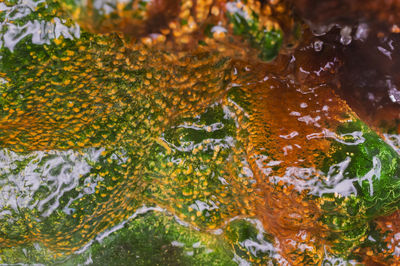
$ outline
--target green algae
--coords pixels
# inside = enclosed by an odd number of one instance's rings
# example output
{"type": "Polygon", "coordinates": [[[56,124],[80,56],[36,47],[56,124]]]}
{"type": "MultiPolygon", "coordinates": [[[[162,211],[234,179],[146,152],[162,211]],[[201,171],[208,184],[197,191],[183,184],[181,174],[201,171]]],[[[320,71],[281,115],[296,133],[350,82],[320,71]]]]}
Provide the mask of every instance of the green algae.
{"type": "Polygon", "coordinates": [[[95,243],[85,252],[81,255],[70,258],[62,265],[74,265],[85,262],[90,258],[92,264],[96,265],[101,264],[114,265],[118,265],[134,263],[140,265],[235,265],[232,261],[233,255],[225,241],[221,238],[217,238],[213,239],[206,235],[178,224],[173,217],[156,212],[152,212],[136,218],[124,226],[124,228],[110,235],[100,243],[95,243]]]}
{"type": "MultiPolygon", "coordinates": [[[[233,254],[229,246],[222,237],[211,237],[203,233],[188,228],[177,223],[173,217],[157,212],[148,212],[125,224],[123,228],[117,231],[112,233],[106,238],[100,242],[93,243],[89,249],[78,255],[72,255],[57,263],[63,265],[74,265],[88,263],[91,265],[105,264],[110,265],[134,264],[142,265],[236,265],[232,260],[233,254]]],[[[29,247],[23,247],[8,249],[2,251],[2,263],[43,263],[47,264],[56,262],[52,256],[50,251],[39,245],[29,247]]]]}
{"type": "Polygon", "coordinates": [[[249,41],[251,46],[256,49],[260,52],[258,56],[261,60],[268,61],[273,60],[277,56],[280,49],[282,45],[283,39],[283,34],[281,30],[273,28],[269,29],[260,25],[259,16],[253,12],[252,14],[248,14],[245,18],[242,11],[238,11],[231,13],[226,13],[229,19],[233,25],[233,33],[236,35],[243,36],[245,40],[249,41]]]}
{"type": "Polygon", "coordinates": [[[349,184],[354,186],[354,191],[350,194],[340,195],[326,194],[325,199],[321,207],[324,212],[321,219],[328,227],[335,231],[328,237],[338,243],[335,246],[338,251],[345,253],[353,247],[359,245],[366,236],[368,231],[369,222],[374,218],[388,214],[398,209],[399,189],[399,157],[397,153],[374,132],[367,127],[361,120],[344,123],[338,127],[337,132],[343,136],[351,137],[350,142],[359,141],[358,145],[343,145],[338,142],[334,142],[331,147],[333,151],[331,157],[325,159],[325,172],[330,172],[332,178],[339,178],[343,180],[347,179],[352,180],[349,184]],[[335,173],[331,171],[331,166],[345,161],[347,162],[340,171],[335,173]],[[347,134],[360,133],[361,138],[355,139],[347,134]]]}

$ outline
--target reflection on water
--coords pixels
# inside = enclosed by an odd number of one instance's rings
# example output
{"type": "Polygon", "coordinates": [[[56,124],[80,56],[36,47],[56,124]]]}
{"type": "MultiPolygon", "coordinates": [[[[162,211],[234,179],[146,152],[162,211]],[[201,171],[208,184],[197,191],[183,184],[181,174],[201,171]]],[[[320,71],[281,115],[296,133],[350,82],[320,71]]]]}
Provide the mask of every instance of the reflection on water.
{"type": "Polygon", "coordinates": [[[349,75],[344,73],[346,62],[340,41],[329,40],[336,32],[320,37],[312,36],[306,26],[293,19],[285,1],[275,1],[262,5],[258,2],[162,1],[88,1],[84,6],[78,1],[30,1],[0,2],[1,33],[0,92],[0,258],[2,263],[129,264],[235,265],[300,264],[392,263],[399,260],[397,219],[399,191],[399,136],[393,129],[393,121],[379,128],[378,118],[371,119],[359,101],[344,97],[342,89],[349,75]]]}
{"type": "MultiPolygon", "coordinates": [[[[24,1],[17,1],[17,3],[13,5],[8,5],[4,2],[0,3],[1,20],[0,25],[1,32],[0,47],[4,46],[13,51],[16,44],[28,36],[33,44],[50,44],[50,40],[62,36],[68,39],[79,38],[80,34],[80,29],[78,24],[65,23],[66,21],[57,17],[52,18],[52,21],[47,20],[45,17],[37,19],[33,19],[32,13],[37,10],[39,6],[48,5],[44,0],[34,1],[36,0],[28,0],[24,1]]],[[[52,8],[47,6],[47,10],[52,8]]]]}
{"type": "MultiPolygon", "coordinates": [[[[31,209],[36,208],[46,217],[50,215],[56,210],[59,205],[59,199],[67,192],[73,189],[78,185],[80,177],[88,173],[91,167],[88,162],[96,161],[102,151],[101,149],[93,149],[89,150],[84,154],[80,154],[71,150],[67,151],[37,152],[30,153],[29,155],[20,155],[14,152],[5,149],[1,151],[2,201],[2,210],[9,208],[16,212],[20,209],[28,208],[31,209]],[[41,197],[36,197],[40,190],[42,193],[41,197]],[[45,192],[49,193],[46,196],[45,192]]],[[[82,193],[87,194],[95,192],[93,185],[83,189],[82,193]]],[[[2,216],[12,213],[9,211],[3,211],[2,216]]],[[[65,212],[71,211],[67,205],[64,209],[65,212]]],[[[90,184],[89,181],[84,183],[90,184]]]]}

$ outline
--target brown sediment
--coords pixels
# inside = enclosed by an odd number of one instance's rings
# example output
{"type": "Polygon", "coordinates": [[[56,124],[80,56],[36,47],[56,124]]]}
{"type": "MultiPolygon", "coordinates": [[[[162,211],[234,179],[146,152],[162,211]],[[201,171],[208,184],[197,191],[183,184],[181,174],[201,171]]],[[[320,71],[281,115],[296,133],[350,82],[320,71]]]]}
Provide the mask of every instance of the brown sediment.
{"type": "Polygon", "coordinates": [[[397,91],[400,84],[400,76],[398,72],[400,65],[399,49],[400,47],[400,38],[399,34],[391,34],[382,38],[371,35],[364,42],[358,41],[353,41],[348,47],[340,47],[344,63],[339,75],[340,85],[337,90],[341,97],[347,101],[355,112],[368,124],[377,130],[383,126],[388,127],[394,127],[396,119],[400,119],[400,104],[395,99],[391,99],[392,90],[397,91]]]}
{"type": "MultiPolygon", "coordinates": [[[[314,44],[319,38],[309,35],[310,39],[299,45],[290,58],[285,55],[279,56],[276,61],[265,65],[246,64],[247,70],[241,69],[240,73],[251,73],[247,79],[242,80],[243,89],[251,106],[247,123],[243,122],[243,128],[249,132],[249,136],[242,140],[246,145],[247,158],[257,180],[256,189],[259,193],[256,202],[256,216],[263,222],[264,228],[278,239],[282,256],[295,264],[317,263],[324,255],[324,247],[328,250],[330,243],[324,239],[328,230],[318,220],[321,211],[318,202],[310,201],[307,194],[307,189],[299,185],[294,175],[288,180],[273,179],[277,176],[283,177],[286,169],[292,166],[320,169],[319,155],[329,156],[330,141],[326,139],[310,139],[306,137],[318,132],[318,123],[322,128],[333,129],[343,121],[342,113],[347,113],[358,119],[357,114],[371,126],[378,129],[383,121],[393,121],[399,112],[398,105],[387,101],[387,87],[374,89],[374,85],[380,81],[374,80],[377,76],[367,77],[366,83],[375,95],[381,95],[381,101],[373,105],[369,103],[370,99],[363,98],[359,89],[363,73],[362,64],[354,68],[346,66],[355,55],[349,55],[354,48],[343,49],[337,47],[339,42],[327,41],[331,36],[326,36],[323,50],[316,50],[314,44]],[[314,257],[314,261],[300,261],[305,258],[298,254],[302,243],[312,246],[309,257],[314,257]],[[304,124],[297,118],[307,116],[311,118],[321,116],[317,123],[304,124]],[[271,160],[280,162],[279,166],[271,167],[266,164],[271,160]],[[260,165],[260,159],[262,155],[270,157],[260,165]],[[323,106],[329,107],[329,113],[324,117],[323,106]],[[290,115],[291,112],[299,112],[302,116],[290,115]],[[295,131],[293,137],[283,138],[279,136],[288,136],[295,131]],[[285,151],[281,148],[292,147],[285,151]],[[353,107],[357,115],[349,108],[353,107]],[[354,82],[349,82],[352,76],[354,82]],[[303,102],[305,107],[301,108],[303,102]]],[[[368,265],[378,265],[385,262],[388,254],[376,254],[364,248],[353,252],[362,255],[368,265]]],[[[382,73],[394,73],[396,62],[387,67],[377,74],[380,79],[388,77],[382,73]]],[[[373,69],[374,59],[366,59],[366,68],[373,69]]],[[[369,51],[377,46],[372,45],[364,51],[369,51]]],[[[378,63],[384,65],[385,59],[378,63]]],[[[325,177],[316,175],[319,179],[325,177]]]]}
{"type": "Polygon", "coordinates": [[[384,245],[383,249],[379,250],[372,250],[372,248],[363,249],[359,251],[361,255],[365,260],[367,265],[375,265],[372,263],[376,263],[379,265],[400,265],[399,249],[400,245],[400,239],[399,235],[400,229],[400,211],[397,211],[392,214],[387,216],[377,218],[375,221],[377,225],[377,228],[384,237],[383,239],[384,245]]]}
{"type": "Polygon", "coordinates": [[[313,134],[321,134],[323,129],[335,129],[342,121],[344,113],[355,115],[344,101],[340,99],[326,82],[336,76],[336,71],[341,65],[340,61],[328,47],[319,58],[314,52],[314,48],[307,43],[299,46],[292,56],[281,55],[272,64],[257,65],[245,64],[246,68],[238,66],[239,72],[245,76],[246,71],[251,74],[243,80],[239,78],[237,82],[243,84],[244,98],[248,101],[250,110],[245,112],[248,116],[240,118],[241,124],[240,128],[245,130],[250,134],[241,140],[245,145],[247,159],[257,181],[255,190],[258,196],[255,205],[256,217],[262,221],[265,229],[278,239],[281,255],[290,262],[297,265],[311,263],[319,263],[324,255],[324,247],[330,245],[324,240],[327,230],[319,221],[321,211],[318,203],[309,199],[308,192],[313,182],[321,182],[324,177],[314,170],[321,169],[322,164],[321,157],[329,156],[331,143],[329,139],[323,138],[312,138],[313,134]],[[285,177],[286,171],[291,168],[302,169],[311,172],[308,177],[296,176],[295,172],[285,177]],[[308,245],[311,249],[307,251],[302,250],[301,245],[308,245]],[[301,252],[307,253],[308,260],[303,256],[301,252]],[[276,166],[273,162],[279,162],[276,166]]]}
{"type": "Polygon", "coordinates": [[[316,0],[288,0],[292,2],[303,19],[307,21],[315,27],[323,27],[332,24],[337,24],[355,26],[359,23],[367,23],[374,28],[383,30],[397,32],[400,21],[398,14],[400,11],[400,1],[396,0],[379,1],[373,0],[326,0],[322,1],[316,0]]]}
{"type": "Polygon", "coordinates": [[[304,34],[302,44],[293,54],[297,62],[295,64],[299,66],[295,73],[298,80],[306,79],[304,83],[311,86],[315,81],[325,83],[335,91],[365,123],[378,132],[385,132],[389,129],[393,129],[397,127],[400,116],[400,103],[390,95],[400,89],[400,77],[398,72],[400,61],[399,55],[400,39],[400,34],[389,34],[381,37],[371,34],[363,40],[354,40],[347,46],[340,44],[340,34],[338,29],[334,29],[321,37],[308,35],[307,30],[304,34]],[[317,44],[321,47],[316,49],[317,44]]]}
{"type": "Polygon", "coordinates": [[[325,1],[309,0],[290,0],[299,16],[313,29],[325,35],[318,37],[307,37],[307,33],[302,38],[304,43],[309,42],[309,49],[318,41],[320,46],[319,51],[309,50],[306,56],[310,59],[305,66],[316,66],[321,59],[326,61],[327,57],[322,52],[328,48],[335,57],[340,60],[341,67],[337,70],[337,75],[326,79],[326,81],[350,106],[360,117],[364,121],[374,129],[384,131],[398,127],[398,121],[400,117],[400,103],[390,98],[390,90],[394,87],[397,91],[400,86],[400,77],[398,73],[400,59],[398,53],[400,40],[399,33],[400,18],[396,15],[400,12],[400,1],[396,0],[385,1],[361,0],[348,1],[344,0],[329,0],[325,1]],[[340,27],[349,26],[351,43],[347,45],[341,45],[340,27]],[[358,28],[359,24],[363,26],[358,28]]]}

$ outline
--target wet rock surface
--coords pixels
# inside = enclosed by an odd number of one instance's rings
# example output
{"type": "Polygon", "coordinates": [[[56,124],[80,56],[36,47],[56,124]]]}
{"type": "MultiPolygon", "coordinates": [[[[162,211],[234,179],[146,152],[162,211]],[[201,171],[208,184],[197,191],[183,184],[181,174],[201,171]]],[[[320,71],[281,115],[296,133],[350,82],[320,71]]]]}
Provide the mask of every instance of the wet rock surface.
{"type": "Polygon", "coordinates": [[[1,152],[0,191],[0,257],[4,263],[110,263],[110,257],[121,263],[225,265],[247,263],[262,265],[269,263],[301,265],[354,262],[392,264],[398,262],[397,243],[400,188],[399,155],[400,139],[397,128],[399,116],[398,35],[379,28],[396,21],[389,15],[396,10],[396,1],[381,4],[334,1],[295,1],[293,12],[289,2],[157,1],[144,2],[130,1],[46,2],[22,1],[17,3],[0,3],[2,23],[0,137],[1,152]],[[298,17],[313,25],[339,24],[316,35],[298,17]],[[47,30],[44,35],[38,25],[47,30]]]}

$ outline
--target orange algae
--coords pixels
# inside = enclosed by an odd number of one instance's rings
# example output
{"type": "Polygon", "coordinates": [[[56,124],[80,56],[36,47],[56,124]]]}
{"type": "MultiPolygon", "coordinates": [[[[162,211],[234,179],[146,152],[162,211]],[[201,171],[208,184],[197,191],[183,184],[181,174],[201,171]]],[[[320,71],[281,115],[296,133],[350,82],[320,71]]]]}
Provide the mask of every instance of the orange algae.
{"type": "MultiPolygon", "coordinates": [[[[240,87],[249,103],[249,109],[244,112],[239,112],[240,129],[249,132],[240,140],[245,143],[246,157],[257,181],[254,188],[257,193],[254,203],[256,216],[263,222],[264,228],[278,239],[281,254],[290,262],[295,264],[306,263],[317,263],[322,260],[326,246],[325,235],[326,227],[319,221],[320,215],[319,203],[309,199],[307,188],[303,183],[316,178],[321,180],[326,178],[314,170],[322,167],[322,158],[330,156],[330,140],[324,139],[322,130],[328,128],[333,129],[344,120],[343,114],[353,114],[347,104],[338,97],[322,78],[307,80],[295,78],[294,74],[301,75],[310,62],[308,56],[300,48],[298,54],[295,53],[295,60],[289,63],[290,58],[283,56],[277,59],[280,65],[246,65],[246,70],[242,69],[238,73],[252,73],[245,81],[240,80],[235,82],[251,83],[240,87]],[[305,262],[303,255],[299,255],[301,245],[311,247],[308,255],[311,260],[305,262]],[[287,174],[288,169],[293,169],[293,173],[287,174]]],[[[331,69],[321,70],[329,73],[331,69]]]]}

